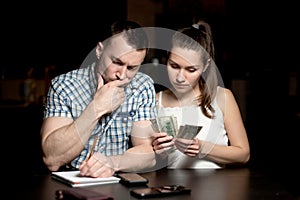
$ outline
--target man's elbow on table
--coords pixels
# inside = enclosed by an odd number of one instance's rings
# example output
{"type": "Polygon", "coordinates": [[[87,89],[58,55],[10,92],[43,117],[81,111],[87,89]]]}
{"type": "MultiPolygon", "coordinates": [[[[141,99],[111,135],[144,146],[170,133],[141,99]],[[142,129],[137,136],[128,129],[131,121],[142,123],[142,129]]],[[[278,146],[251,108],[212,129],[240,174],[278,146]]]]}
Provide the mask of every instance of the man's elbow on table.
{"type": "Polygon", "coordinates": [[[243,164],[247,164],[249,162],[250,158],[250,151],[248,151],[247,153],[246,151],[244,158],[242,162],[243,164]]]}
{"type": "Polygon", "coordinates": [[[48,169],[48,170],[52,171],[56,171],[59,170],[60,166],[60,165],[54,162],[54,160],[46,156],[43,156],[43,161],[45,165],[48,169]]]}

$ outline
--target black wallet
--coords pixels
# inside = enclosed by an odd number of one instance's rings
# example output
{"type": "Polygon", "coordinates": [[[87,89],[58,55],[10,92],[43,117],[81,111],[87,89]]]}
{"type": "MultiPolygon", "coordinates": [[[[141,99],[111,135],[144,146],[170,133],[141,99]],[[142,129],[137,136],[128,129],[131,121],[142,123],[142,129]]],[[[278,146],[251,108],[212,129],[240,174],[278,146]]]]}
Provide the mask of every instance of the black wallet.
{"type": "Polygon", "coordinates": [[[56,196],[56,200],[113,200],[114,198],[110,196],[94,191],[84,188],[70,188],[66,189],[60,189],[55,192],[56,196]]]}

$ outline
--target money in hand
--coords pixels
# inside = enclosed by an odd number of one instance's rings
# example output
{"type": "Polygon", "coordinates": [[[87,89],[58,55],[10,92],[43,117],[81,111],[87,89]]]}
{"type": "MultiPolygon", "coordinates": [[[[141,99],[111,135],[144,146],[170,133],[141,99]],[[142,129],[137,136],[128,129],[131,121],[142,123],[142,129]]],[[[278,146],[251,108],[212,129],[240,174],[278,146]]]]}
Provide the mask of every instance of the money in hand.
{"type": "Polygon", "coordinates": [[[169,135],[174,137],[176,136],[178,131],[177,126],[177,121],[176,117],[172,116],[162,116],[151,120],[153,130],[156,132],[165,132],[169,135]]]}
{"type": "Polygon", "coordinates": [[[178,130],[177,120],[176,117],[172,116],[161,116],[151,120],[153,130],[156,132],[165,132],[169,135],[174,137],[188,139],[193,139],[199,132],[202,128],[202,126],[191,125],[185,124],[187,125],[181,125],[178,130]]]}
{"type": "Polygon", "coordinates": [[[202,128],[202,126],[188,125],[183,125],[185,126],[180,126],[177,136],[177,138],[192,139],[197,135],[202,128]]]}

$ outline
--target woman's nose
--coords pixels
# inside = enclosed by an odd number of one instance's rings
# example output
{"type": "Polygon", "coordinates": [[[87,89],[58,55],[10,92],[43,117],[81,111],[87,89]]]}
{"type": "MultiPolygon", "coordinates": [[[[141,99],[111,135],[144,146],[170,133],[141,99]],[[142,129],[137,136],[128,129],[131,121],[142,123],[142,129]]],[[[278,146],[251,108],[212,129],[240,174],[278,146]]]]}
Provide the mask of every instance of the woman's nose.
{"type": "Polygon", "coordinates": [[[184,82],[185,80],[184,76],[182,71],[181,70],[177,73],[176,80],[178,82],[184,82]]]}

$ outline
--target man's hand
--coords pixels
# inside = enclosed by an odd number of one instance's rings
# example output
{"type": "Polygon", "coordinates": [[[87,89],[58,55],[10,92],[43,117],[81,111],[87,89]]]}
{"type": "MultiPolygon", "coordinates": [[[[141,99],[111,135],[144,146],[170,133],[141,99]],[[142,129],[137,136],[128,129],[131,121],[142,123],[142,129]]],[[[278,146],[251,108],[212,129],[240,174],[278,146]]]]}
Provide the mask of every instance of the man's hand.
{"type": "Polygon", "coordinates": [[[100,75],[98,82],[98,87],[94,97],[95,107],[95,112],[97,113],[97,117],[107,113],[110,113],[116,109],[124,102],[126,97],[125,93],[124,88],[130,81],[129,79],[119,80],[112,81],[106,84],[103,84],[103,80],[101,76],[100,75]]]}
{"type": "Polygon", "coordinates": [[[105,156],[98,152],[94,154],[89,158],[90,159],[84,161],[79,168],[80,172],[80,174],[83,176],[96,177],[108,177],[112,176],[115,172],[115,167],[114,169],[113,163],[110,159],[110,158],[105,156]]]}

